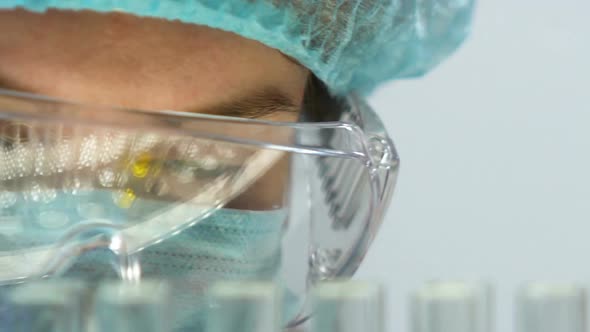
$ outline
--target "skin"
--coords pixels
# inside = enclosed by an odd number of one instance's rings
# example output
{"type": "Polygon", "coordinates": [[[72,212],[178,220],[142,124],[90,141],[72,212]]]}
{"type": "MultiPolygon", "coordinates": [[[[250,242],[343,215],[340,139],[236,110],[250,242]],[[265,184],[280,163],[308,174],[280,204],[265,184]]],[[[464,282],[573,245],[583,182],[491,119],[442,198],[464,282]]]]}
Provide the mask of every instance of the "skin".
{"type": "Polygon", "coordinates": [[[274,49],[231,33],[206,27],[150,18],[142,18],[120,13],[101,14],[92,12],[50,11],[44,14],[36,14],[21,10],[0,12],[0,79],[24,90],[55,97],[87,103],[145,109],[159,109],[190,110],[207,109],[249,95],[260,89],[274,88],[281,92],[295,105],[301,104],[309,72],[274,49]]]}
{"type": "MultiPolygon", "coordinates": [[[[87,11],[79,12],[50,10],[42,15],[21,10],[0,11],[0,87],[29,92],[82,103],[150,110],[174,110],[259,118],[271,121],[296,121],[309,75],[308,70],[277,51],[255,41],[227,32],[206,27],[150,18],[141,18],[121,13],[102,14],[87,11]],[[257,113],[257,109],[265,109],[254,102],[244,104],[257,106],[243,112],[243,103],[233,108],[236,102],[252,96],[263,96],[269,91],[282,97],[280,105],[266,105],[270,111],[257,113]]],[[[288,162],[284,158],[253,186],[231,203],[229,207],[255,210],[273,208],[282,203],[283,184],[287,181],[288,162]]]]}

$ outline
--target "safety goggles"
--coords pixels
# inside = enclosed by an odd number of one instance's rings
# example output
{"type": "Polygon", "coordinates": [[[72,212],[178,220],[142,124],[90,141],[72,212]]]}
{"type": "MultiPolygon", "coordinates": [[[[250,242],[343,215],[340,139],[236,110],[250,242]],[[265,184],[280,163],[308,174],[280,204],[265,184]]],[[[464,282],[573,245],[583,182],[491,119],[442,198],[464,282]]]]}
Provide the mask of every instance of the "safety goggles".
{"type": "Polygon", "coordinates": [[[393,144],[379,118],[361,98],[352,95],[338,101],[338,121],[318,123],[285,123],[169,111],[145,111],[85,105],[0,89],[0,284],[13,284],[43,277],[64,275],[77,264],[77,259],[93,251],[110,251],[115,274],[124,279],[140,279],[147,269],[151,277],[164,277],[161,267],[144,267],[156,255],[164,255],[163,260],[190,265],[194,257],[214,257],[192,269],[185,268],[187,279],[200,280],[202,274],[219,272],[216,278],[233,271],[232,278],[266,278],[280,281],[294,296],[303,297],[309,286],[317,281],[352,275],[359,265],[380,225],[391,198],[398,171],[399,160],[393,144]],[[172,245],[165,244],[188,233],[199,240],[199,251],[195,254],[190,241],[172,245]],[[257,269],[255,262],[263,256],[274,258],[264,269],[257,269]],[[160,251],[149,250],[160,245],[160,251]],[[224,241],[220,248],[215,244],[224,241]]]}

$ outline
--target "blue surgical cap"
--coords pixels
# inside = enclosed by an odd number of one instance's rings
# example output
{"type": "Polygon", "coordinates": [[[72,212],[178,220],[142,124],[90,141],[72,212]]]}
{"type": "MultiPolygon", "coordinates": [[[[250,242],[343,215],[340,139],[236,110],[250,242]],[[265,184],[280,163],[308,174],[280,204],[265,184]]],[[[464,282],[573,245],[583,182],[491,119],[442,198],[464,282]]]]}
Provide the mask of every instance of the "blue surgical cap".
{"type": "Polygon", "coordinates": [[[0,9],[20,7],[35,11],[43,11],[49,8],[78,10],[85,9],[103,12],[122,11],[141,16],[155,17],[203,25],[225,30],[259,41],[292,57],[308,68],[336,94],[343,94],[353,90],[367,94],[378,84],[387,80],[419,76],[438,64],[461,44],[468,32],[473,8],[473,0],[0,0],[0,9]]]}

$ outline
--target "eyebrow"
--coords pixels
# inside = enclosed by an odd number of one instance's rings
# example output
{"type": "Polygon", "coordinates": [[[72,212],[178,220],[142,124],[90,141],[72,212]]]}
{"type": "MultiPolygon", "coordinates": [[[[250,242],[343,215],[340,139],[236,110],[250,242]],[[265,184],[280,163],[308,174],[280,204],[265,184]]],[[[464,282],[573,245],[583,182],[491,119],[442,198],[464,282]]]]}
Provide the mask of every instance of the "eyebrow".
{"type": "Polygon", "coordinates": [[[9,78],[4,77],[0,75],[0,88],[24,92],[29,92],[28,89],[15,81],[10,80],[9,78]]]}
{"type": "MultiPolygon", "coordinates": [[[[214,107],[205,108],[193,107],[185,108],[179,110],[184,112],[205,114],[254,119],[259,119],[282,113],[300,114],[301,107],[297,106],[285,93],[275,88],[264,88],[247,94],[246,96],[232,101],[224,102],[214,107]]],[[[4,77],[0,76],[0,88],[35,93],[21,85],[4,77]]]]}
{"type": "Polygon", "coordinates": [[[277,89],[271,88],[268,88],[249,93],[245,97],[237,99],[233,101],[225,102],[217,106],[206,109],[193,108],[183,110],[187,112],[245,118],[256,119],[271,116],[280,113],[292,113],[296,114],[300,113],[300,108],[296,105],[282,92],[277,89]]]}

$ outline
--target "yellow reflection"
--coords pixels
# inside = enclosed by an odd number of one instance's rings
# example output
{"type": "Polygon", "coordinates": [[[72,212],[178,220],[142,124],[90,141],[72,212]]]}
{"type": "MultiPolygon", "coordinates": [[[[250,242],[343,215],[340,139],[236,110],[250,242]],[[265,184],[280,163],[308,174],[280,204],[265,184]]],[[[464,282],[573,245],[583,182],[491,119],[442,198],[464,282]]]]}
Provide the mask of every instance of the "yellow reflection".
{"type": "Polygon", "coordinates": [[[122,192],[120,197],[119,198],[116,203],[120,208],[127,209],[131,207],[136,198],[136,195],[133,189],[129,188],[128,188],[123,192],[122,192]]]}
{"type": "Polygon", "coordinates": [[[132,173],[135,177],[140,178],[144,178],[149,172],[151,168],[153,158],[150,153],[146,152],[138,156],[131,166],[132,173]]]}

